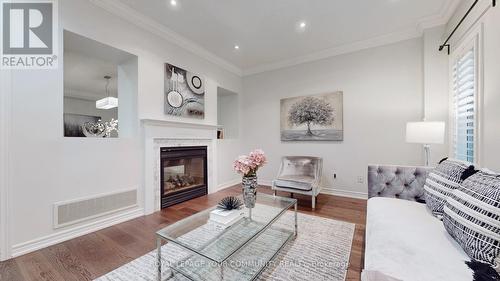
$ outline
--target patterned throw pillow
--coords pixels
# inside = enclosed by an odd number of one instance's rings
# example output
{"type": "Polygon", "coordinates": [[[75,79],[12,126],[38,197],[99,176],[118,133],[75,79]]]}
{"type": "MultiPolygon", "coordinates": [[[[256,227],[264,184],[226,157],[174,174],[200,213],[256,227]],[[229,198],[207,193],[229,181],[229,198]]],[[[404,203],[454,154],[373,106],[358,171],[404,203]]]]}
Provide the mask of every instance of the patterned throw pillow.
{"type": "Polygon", "coordinates": [[[457,188],[447,200],[444,210],[443,222],[445,227],[448,232],[458,243],[469,256],[470,258],[493,265],[495,264],[495,259],[500,255],[500,175],[484,171],[480,171],[467,179],[457,188]]]}
{"type": "Polygon", "coordinates": [[[440,162],[440,164],[428,174],[424,187],[425,197],[427,206],[436,217],[442,217],[444,204],[454,189],[456,189],[462,181],[462,174],[473,166],[465,162],[457,160],[447,159],[440,162]]]}

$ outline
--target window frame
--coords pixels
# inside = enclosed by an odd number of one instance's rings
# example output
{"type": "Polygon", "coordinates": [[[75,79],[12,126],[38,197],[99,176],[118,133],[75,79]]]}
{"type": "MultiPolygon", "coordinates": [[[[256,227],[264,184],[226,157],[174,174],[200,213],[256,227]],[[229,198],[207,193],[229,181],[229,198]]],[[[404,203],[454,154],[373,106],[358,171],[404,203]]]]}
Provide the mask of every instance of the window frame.
{"type": "Polygon", "coordinates": [[[483,48],[483,24],[481,23],[468,31],[456,44],[457,47],[453,49],[450,55],[449,66],[449,132],[450,136],[449,153],[453,158],[457,158],[454,147],[456,133],[455,135],[456,122],[454,100],[454,92],[453,69],[458,60],[464,56],[469,51],[473,48],[475,66],[474,73],[475,77],[474,110],[474,147],[473,164],[480,165],[482,157],[482,122],[483,94],[483,70],[484,64],[482,46],[483,48]]]}

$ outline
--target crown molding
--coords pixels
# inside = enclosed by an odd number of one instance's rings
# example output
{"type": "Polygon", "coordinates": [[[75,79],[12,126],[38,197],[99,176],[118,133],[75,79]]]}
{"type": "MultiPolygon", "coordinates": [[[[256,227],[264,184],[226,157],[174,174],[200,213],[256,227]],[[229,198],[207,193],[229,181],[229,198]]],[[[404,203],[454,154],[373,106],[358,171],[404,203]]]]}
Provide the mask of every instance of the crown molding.
{"type": "Polygon", "coordinates": [[[459,5],[461,0],[446,0],[442,7],[437,15],[425,17],[417,21],[417,24],[413,27],[406,30],[389,34],[379,36],[368,39],[342,45],[306,55],[276,62],[245,69],[243,71],[243,76],[247,76],[293,66],[327,58],[350,53],[367,49],[391,44],[415,38],[421,37],[425,29],[427,29],[447,24],[449,20],[459,5]]]}
{"type": "Polygon", "coordinates": [[[111,13],[159,36],[215,64],[232,73],[242,77],[292,66],[367,49],[391,44],[415,38],[421,37],[425,29],[447,24],[449,20],[462,0],[446,0],[443,4],[438,14],[421,18],[414,26],[403,31],[383,35],[338,46],[306,55],[249,68],[243,69],[218,56],[170,29],[133,9],[117,0],[89,0],[89,1],[111,13]]]}
{"type": "Polygon", "coordinates": [[[440,12],[436,15],[425,17],[419,20],[417,24],[417,28],[422,31],[426,29],[432,28],[438,26],[446,25],[453,15],[460,4],[462,0],[447,0],[443,5],[440,10],[440,12]]]}
{"type": "Polygon", "coordinates": [[[247,76],[284,68],[306,63],[328,58],[350,53],[366,49],[387,45],[415,38],[422,37],[422,32],[415,29],[410,29],[400,32],[393,33],[351,43],[342,45],[332,48],[306,55],[273,63],[263,65],[243,70],[243,76],[247,76]]]}
{"type": "Polygon", "coordinates": [[[158,22],[140,13],[117,0],[89,0],[90,2],[103,9],[146,30],[153,33],[182,48],[189,51],[194,54],[213,63],[230,72],[239,76],[242,76],[242,70],[233,64],[207,50],[190,40],[177,33],[158,22]]]}

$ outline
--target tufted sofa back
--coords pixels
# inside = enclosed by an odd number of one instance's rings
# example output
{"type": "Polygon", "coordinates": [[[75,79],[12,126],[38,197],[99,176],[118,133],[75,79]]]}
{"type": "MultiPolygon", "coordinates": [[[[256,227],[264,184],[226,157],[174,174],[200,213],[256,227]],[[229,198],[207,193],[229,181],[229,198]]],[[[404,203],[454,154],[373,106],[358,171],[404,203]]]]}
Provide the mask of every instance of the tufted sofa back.
{"type": "Polygon", "coordinates": [[[395,198],[413,201],[424,199],[424,186],[428,173],[434,168],[430,167],[391,166],[374,165],[368,165],[368,194],[369,198],[376,197],[386,197],[395,198]]]}

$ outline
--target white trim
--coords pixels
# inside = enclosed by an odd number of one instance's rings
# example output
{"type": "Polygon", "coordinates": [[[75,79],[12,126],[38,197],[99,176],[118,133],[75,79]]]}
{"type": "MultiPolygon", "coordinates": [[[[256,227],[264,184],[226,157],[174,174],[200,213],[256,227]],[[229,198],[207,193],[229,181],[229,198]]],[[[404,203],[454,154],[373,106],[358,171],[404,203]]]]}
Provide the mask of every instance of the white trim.
{"type": "Polygon", "coordinates": [[[328,58],[350,53],[356,52],[361,50],[373,48],[391,44],[415,38],[422,37],[422,32],[416,28],[412,28],[412,29],[380,36],[364,40],[346,44],[302,56],[262,65],[243,70],[243,76],[247,76],[293,66],[328,58]]]}
{"type": "Polygon", "coordinates": [[[376,47],[387,45],[416,38],[422,37],[424,29],[434,28],[433,27],[445,25],[449,20],[461,2],[458,0],[447,0],[443,5],[439,13],[438,14],[420,19],[415,26],[406,30],[379,36],[338,46],[317,52],[298,57],[262,65],[243,70],[243,76],[251,75],[283,68],[323,59],[376,47]]]}
{"type": "Polygon", "coordinates": [[[460,3],[460,0],[447,0],[443,5],[438,15],[423,18],[417,21],[417,24],[413,27],[403,31],[388,34],[338,46],[317,52],[298,57],[262,65],[243,70],[243,76],[246,76],[293,66],[345,54],[351,53],[371,48],[378,47],[416,38],[423,36],[423,30],[434,27],[444,25],[448,22],[460,3]]]}
{"type": "Polygon", "coordinates": [[[160,120],[156,119],[140,119],[143,125],[148,126],[164,126],[182,128],[200,128],[213,129],[217,129],[219,125],[208,124],[196,123],[177,121],[160,120]]]}
{"type": "Polygon", "coordinates": [[[481,166],[482,154],[482,139],[483,116],[482,112],[484,100],[483,95],[484,82],[483,77],[484,60],[483,43],[483,36],[484,24],[481,22],[477,22],[462,37],[453,48],[449,62],[449,73],[450,77],[449,82],[449,131],[450,137],[449,154],[456,158],[453,145],[454,139],[455,120],[453,103],[454,105],[453,80],[453,67],[458,57],[464,54],[464,53],[472,48],[474,52],[475,65],[477,66],[475,70],[476,85],[474,116],[475,125],[474,132],[474,164],[481,166]]]}
{"type": "Polygon", "coordinates": [[[221,184],[218,184],[217,191],[221,191],[222,190],[236,185],[240,183],[241,183],[241,178],[236,178],[238,179],[234,179],[221,184]]]}
{"type": "Polygon", "coordinates": [[[323,188],[321,191],[322,194],[326,194],[331,195],[345,197],[359,199],[368,199],[368,193],[362,192],[352,191],[339,189],[329,188],[323,188]]]}
{"type": "Polygon", "coordinates": [[[157,35],[225,69],[239,76],[246,76],[292,66],[361,50],[390,44],[414,38],[421,37],[424,29],[430,28],[446,24],[454,13],[460,2],[459,0],[446,0],[439,12],[435,15],[422,18],[412,28],[398,32],[338,46],[314,53],[289,59],[261,65],[247,69],[243,69],[222,58],[207,50],[201,46],[168,28],[164,25],[154,20],[122,3],[118,0],[88,0],[93,4],[117,16],[157,35]]]}
{"type": "Polygon", "coordinates": [[[124,190],[116,191],[94,195],[82,197],[64,201],[60,201],[53,204],[53,228],[57,229],[81,223],[87,221],[117,213],[130,209],[139,207],[138,204],[138,188],[132,188],[124,190]],[[102,213],[83,218],[73,221],[65,223],[59,224],[58,221],[58,206],[74,203],[91,199],[95,199],[127,192],[130,192],[135,190],[136,194],[136,202],[132,205],[127,206],[112,210],[102,213]]]}
{"type": "Polygon", "coordinates": [[[242,72],[240,68],[205,49],[192,41],[177,33],[158,22],[140,13],[117,0],[90,0],[90,2],[103,9],[115,15],[163,38],[170,42],[174,43],[180,47],[189,51],[215,64],[236,75],[241,76],[242,72]]]}
{"type": "Polygon", "coordinates": [[[136,218],[144,215],[144,210],[141,208],[135,208],[135,209],[93,222],[45,236],[40,238],[17,244],[12,246],[12,257],[16,257],[44,248],[84,235],[90,233],[136,218]]]}
{"type": "MultiPolygon", "coordinates": [[[[483,16],[492,8],[492,1],[479,1],[477,5],[471,12],[456,32],[449,42],[453,51],[455,48],[469,32],[472,29],[476,26],[477,22],[482,20],[483,16]]],[[[471,3],[468,1],[464,1],[462,5],[457,9],[448,22],[446,28],[446,34],[450,34],[451,32],[456,26],[461,19],[466,10],[469,9],[471,3]]]]}
{"type": "MultiPolygon", "coordinates": [[[[329,187],[323,187],[320,192],[320,194],[324,194],[338,196],[351,198],[362,199],[368,199],[368,193],[362,192],[353,191],[338,189],[333,188],[329,187]]],[[[270,180],[258,180],[258,184],[264,186],[270,186],[272,185],[272,181],[270,180]]]]}
{"type": "Polygon", "coordinates": [[[10,152],[9,147],[11,131],[11,70],[3,70],[0,74],[0,92],[2,93],[0,96],[0,164],[0,261],[7,260],[10,256],[10,235],[9,231],[10,227],[10,206],[10,186],[11,186],[9,169],[10,163],[10,152]]]}
{"type": "Polygon", "coordinates": [[[419,20],[417,26],[419,30],[423,30],[447,24],[452,16],[456,11],[462,0],[447,0],[441,8],[440,12],[436,15],[425,17],[419,20]]]}
{"type": "Polygon", "coordinates": [[[271,187],[272,185],[272,180],[264,180],[258,179],[258,185],[267,186],[271,187]]]}
{"type": "Polygon", "coordinates": [[[160,185],[160,151],[162,147],[202,146],[207,146],[207,160],[208,190],[208,194],[216,192],[218,187],[216,177],[217,173],[216,156],[216,147],[214,143],[215,139],[205,138],[179,138],[159,137],[145,138],[145,163],[151,163],[152,165],[145,164],[145,194],[144,198],[145,214],[149,214],[161,210],[160,185]]]}

